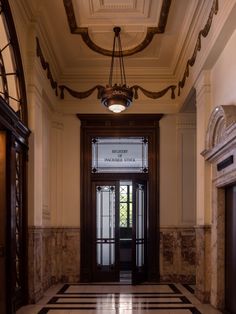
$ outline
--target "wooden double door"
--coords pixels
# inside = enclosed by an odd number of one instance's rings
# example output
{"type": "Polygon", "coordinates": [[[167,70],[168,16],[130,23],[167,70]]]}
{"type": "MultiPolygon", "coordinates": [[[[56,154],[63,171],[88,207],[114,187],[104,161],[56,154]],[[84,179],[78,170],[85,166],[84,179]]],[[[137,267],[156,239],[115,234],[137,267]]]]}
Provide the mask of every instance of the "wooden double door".
{"type": "Polygon", "coordinates": [[[235,296],[236,286],[236,185],[226,187],[226,208],[225,215],[226,213],[225,234],[225,308],[228,313],[232,314],[236,314],[236,300],[235,296]]]}
{"type": "Polygon", "coordinates": [[[26,168],[27,146],[16,138],[17,137],[8,130],[4,130],[0,122],[0,125],[0,212],[0,280],[1,284],[0,297],[0,313],[3,314],[15,313],[19,307],[27,303],[28,298],[27,275],[27,223],[26,200],[26,168]]]}
{"type": "Polygon", "coordinates": [[[147,187],[147,181],[135,179],[131,181],[127,180],[123,180],[97,181],[93,182],[93,233],[93,281],[119,281],[121,273],[131,275],[132,283],[136,284],[141,282],[147,280],[147,187]]]}
{"type": "Polygon", "coordinates": [[[81,188],[80,192],[81,198],[81,245],[80,249],[81,255],[80,278],[82,282],[86,282],[115,280],[119,280],[119,272],[128,266],[132,274],[133,283],[141,281],[147,277],[147,281],[159,281],[159,275],[159,156],[159,121],[162,115],[130,114],[121,115],[105,114],[97,115],[78,114],[81,125],[81,188]],[[92,162],[94,139],[109,138],[143,138],[148,141],[147,158],[148,170],[139,172],[132,172],[128,167],[126,172],[107,173],[94,171],[94,166],[92,162]],[[97,220],[99,216],[97,207],[99,194],[97,189],[101,191],[110,186],[112,191],[106,194],[112,193],[115,211],[109,219],[104,217],[104,221],[107,219],[108,228],[107,232],[114,232],[112,236],[104,234],[99,236],[96,218],[97,220]],[[128,218],[132,222],[132,226],[122,226],[122,217],[120,207],[121,201],[118,197],[122,194],[119,189],[121,181],[128,181],[132,181],[132,212],[128,218]],[[144,224],[144,236],[140,238],[137,232],[139,227],[138,223],[141,218],[138,212],[139,199],[135,198],[136,193],[134,192],[140,184],[143,189],[142,196],[145,201],[143,205],[142,223],[144,224]],[[113,260],[106,262],[102,261],[103,256],[99,250],[107,247],[113,260]],[[138,264],[140,256],[139,252],[141,249],[143,261],[138,264]],[[108,225],[112,223],[113,229],[108,225]],[[126,235],[128,240],[125,240],[126,235]]]}

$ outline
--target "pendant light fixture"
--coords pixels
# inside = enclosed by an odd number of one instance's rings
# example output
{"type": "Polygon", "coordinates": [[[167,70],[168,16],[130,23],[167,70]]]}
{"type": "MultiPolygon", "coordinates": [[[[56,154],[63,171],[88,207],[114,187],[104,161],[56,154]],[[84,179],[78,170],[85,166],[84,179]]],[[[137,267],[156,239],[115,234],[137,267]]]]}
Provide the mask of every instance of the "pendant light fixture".
{"type": "Polygon", "coordinates": [[[101,103],[105,106],[111,111],[115,113],[119,113],[123,111],[129,107],[132,103],[133,95],[133,90],[126,85],[126,80],[122,48],[120,35],[121,27],[114,27],[113,32],[114,30],[114,35],[112,55],[110,71],[109,82],[103,90],[101,96],[101,103]],[[114,66],[115,58],[118,58],[119,70],[120,74],[119,79],[120,81],[114,83],[114,66]]]}

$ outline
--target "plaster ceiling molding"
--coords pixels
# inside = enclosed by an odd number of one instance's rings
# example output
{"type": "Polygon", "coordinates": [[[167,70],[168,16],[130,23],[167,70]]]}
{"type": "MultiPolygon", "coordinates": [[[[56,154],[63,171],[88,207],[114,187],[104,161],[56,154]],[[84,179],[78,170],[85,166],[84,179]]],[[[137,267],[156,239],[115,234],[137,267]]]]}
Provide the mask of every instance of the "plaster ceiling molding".
{"type": "MultiPolygon", "coordinates": [[[[135,26],[124,26],[121,28],[122,36],[122,47],[123,51],[127,50],[129,51],[133,49],[139,45],[139,43],[144,41],[146,34],[146,27],[142,26],[139,27],[139,31],[137,31],[137,27],[135,26]]],[[[114,35],[113,28],[110,24],[109,28],[108,26],[92,28],[88,28],[88,34],[90,38],[96,46],[100,46],[102,42],[102,48],[106,50],[112,50],[113,41],[114,35]]],[[[148,46],[146,49],[149,48],[148,46]]]]}
{"type": "Polygon", "coordinates": [[[221,150],[227,143],[231,141],[231,139],[236,137],[236,105],[222,105],[224,106],[219,106],[214,109],[209,119],[206,135],[206,140],[205,145],[206,149],[201,154],[207,159],[211,157],[221,150]]]}
{"type": "MultiPolygon", "coordinates": [[[[43,68],[47,73],[47,77],[51,83],[51,87],[56,90],[55,91],[56,96],[58,96],[58,87],[60,90],[60,98],[64,100],[64,91],[66,90],[71,96],[79,99],[83,99],[88,97],[95,91],[97,91],[97,99],[101,99],[105,86],[98,84],[89,89],[85,91],[76,91],[65,85],[58,85],[57,81],[55,81],[52,75],[49,63],[48,63],[44,57],[42,50],[40,46],[39,40],[36,36],[36,50],[37,56],[40,60],[41,64],[43,68]]],[[[171,93],[171,99],[175,99],[175,93],[176,85],[170,85],[158,91],[151,91],[144,88],[136,84],[132,86],[131,85],[130,90],[132,90],[134,99],[138,99],[138,90],[140,90],[145,96],[149,98],[156,99],[163,97],[166,93],[170,91],[171,93]]]]}
{"type": "Polygon", "coordinates": [[[213,21],[214,15],[217,15],[219,8],[219,4],[218,0],[213,0],[210,12],[208,16],[208,18],[203,28],[199,31],[197,39],[191,56],[187,61],[185,69],[181,79],[178,84],[178,96],[180,96],[181,91],[184,87],[186,82],[186,80],[189,76],[190,71],[190,67],[193,67],[196,61],[197,56],[198,54],[201,50],[202,46],[202,38],[206,38],[208,35],[213,21]]]}
{"type": "Polygon", "coordinates": [[[58,96],[58,85],[56,81],[54,80],[49,63],[46,61],[42,52],[42,50],[39,43],[39,40],[36,36],[36,51],[37,57],[39,57],[42,68],[46,71],[48,80],[50,81],[51,86],[54,91],[55,89],[55,95],[58,96]]]}
{"type": "MultiPolygon", "coordinates": [[[[125,18],[131,17],[146,18],[150,18],[151,12],[151,6],[153,6],[153,0],[117,0],[91,0],[87,1],[85,0],[84,3],[87,12],[87,20],[91,17],[100,18],[106,18],[110,16],[110,14],[117,13],[125,14],[125,18]]],[[[160,1],[155,2],[160,6],[160,1]]],[[[78,0],[72,0],[78,3],[78,0]]],[[[81,6],[81,1],[79,1],[79,2],[81,6]]],[[[85,18],[84,14],[83,16],[84,20],[85,18]]]]}
{"type": "Polygon", "coordinates": [[[124,45],[123,54],[125,56],[131,55],[143,50],[149,45],[156,34],[164,33],[172,0],[128,0],[130,1],[119,0],[115,1],[111,0],[63,0],[66,13],[71,33],[81,35],[83,40],[89,48],[101,54],[108,56],[112,56],[112,48],[108,49],[105,41],[105,48],[102,43],[104,39],[110,43],[112,42],[110,37],[114,26],[119,26],[124,27],[123,33],[129,32],[127,40],[122,38],[122,44],[124,45]]]}

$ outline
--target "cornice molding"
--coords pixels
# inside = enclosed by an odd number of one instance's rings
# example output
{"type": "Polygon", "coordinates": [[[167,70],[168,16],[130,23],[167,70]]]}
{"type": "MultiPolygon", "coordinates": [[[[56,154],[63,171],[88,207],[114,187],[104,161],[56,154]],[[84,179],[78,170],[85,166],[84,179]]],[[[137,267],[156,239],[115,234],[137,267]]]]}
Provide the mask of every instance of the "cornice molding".
{"type": "Polygon", "coordinates": [[[47,78],[49,79],[52,89],[55,90],[55,95],[58,96],[58,85],[56,81],[54,80],[50,67],[49,63],[46,61],[43,54],[40,46],[38,37],[36,37],[36,51],[37,57],[39,57],[42,67],[47,73],[47,78]]]}
{"type": "MultiPolygon", "coordinates": [[[[138,85],[134,85],[129,88],[134,92],[134,99],[138,99],[138,90],[141,90],[144,95],[149,98],[156,99],[163,97],[170,89],[171,91],[171,98],[175,100],[175,90],[177,86],[175,85],[171,85],[159,91],[149,91],[138,85]]],[[[61,92],[60,96],[62,100],[63,98],[64,100],[64,90],[65,90],[72,96],[79,99],[87,98],[88,97],[97,89],[98,92],[97,97],[98,99],[102,99],[101,98],[102,93],[105,88],[105,86],[99,85],[97,85],[86,91],[81,92],[73,90],[68,87],[64,85],[60,85],[59,88],[61,92]]]]}
{"type": "Polygon", "coordinates": [[[204,27],[199,31],[197,39],[192,56],[188,59],[182,79],[182,80],[179,81],[178,86],[178,96],[180,96],[181,91],[184,87],[186,82],[186,80],[189,76],[189,68],[194,66],[198,52],[201,50],[202,44],[201,42],[202,38],[206,38],[211,28],[212,22],[215,14],[216,15],[217,14],[219,9],[219,5],[218,0],[213,0],[213,2],[207,21],[204,27]]]}
{"type": "MultiPolygon", "coordinates": [[[[75,16],[72,0],[63,0],[67,18],[71,33],[74,34],[80,35],[87,46],[94,51],[103,55],[108,56],[112,56],[112,50],[108,50],[101,47],[94,43],[89,35],[88,28],[86,27],[78,27],[75,16]]],[[[129,56],[137,53],[145,49],[152,41],[153,37],[157,34],[161,34],[165,32],[165,29],[172,0],[163,0],[162,6],[159,19],[158,27],[148,27],[146,35],[144,39],[140,44],[135,47],[131,49],[123,50],[123,56],[129,56]]],[[[115,52],[115,56],[118,57],[118,52],[115,52]]]]}
{"type": "MultiPolygon", "coordinates": [[[[184,87],[187,79],[189,75],[189,68],[194,66],[198,53],[201,49],[202,45],[202,37],[206,38],[209,33],[212,23],[214,17],[218,12],[219,7],[218,0],[213,0],[210,12],[206,23],[204,27],[199,31],[196,43],[191,58],[188,59],[182,79],[178,83],[178,96],[180,96],[181,91],[184,87]]],[[[58,96],[58,87],[60,90],[60,96],[63,100],[65,90],[72,96],[81,99],[88,97],[96,90],[98,91],[97,98],[99,99],[104,86],[100,85],[97,85],[87,90],[83,91],[78,91],[74,90],[63,84],[63,85],[58,86],[57,82],[54,80],[48,63],[43,56],[42,50],[41,50],[38,39],[36,39],[37,45],[37,55],[40,59],[43,69],[47,71],[47,76],[50,81],[52,87],[55,91],[56,96],[58,96]]],[[[171,98],[174,99],[175,97],[175,93],[176,85],[170,85],[164,89],[160,91],[149,91],[138,85],[135,85],[131,87],[134,91],[135,95],[134,98],[137,99],[138,97],[138,89],[142,91],[145,96],[150,98],[155,99],[159,98],[163,96],[171,89],[171,98]]],[[[75,19],[74,12],[71,8],[72,4],[72,0],[63,0],[65,7],[67,11],[68,20],[72,21],[70,24],[71,32],[79,34],[86,37],[88,33],[88,28],[78,28],[75,19]]],[[[105,55],[111,55],[112,51],[107,50],[101,51],[97,51],[96,49],[92,49],[98,52],[105,55]]],[[[137,53],[127,49],[125,55],[129,55],[135,53],[137,53]]],[[[170,5],[171,1],[164,1],[163,6],[170,5]]],[[[162,20],[163,27],[164,23],[162,20]]],[[[153,34],[157,31],[155,30],[153,34]]],[[[160,27],[160,20],[159,25],[160,27]]]]}
{"type": "MultiPolygon", "coordinates": [[[[105,86],[99,85],[97,85],[85,91],[77,91],[72,89],[65,85],[62,85],[58,86],[58,83],[54,79],[51,72],[49,63],[45,60],[42,50],[39,43],[39,40],[36,36],[36,51],[37,57],[39,57],[42,67],[47,73],[47,78],[49,79],[51,86],[55,91],[56,96],[58,96],[58,87],[60,90],[60,98],[64,100],[64,90],[65,90],[72,96],[79,99],[83,99],[88,97],[96,90],[98,91],[97,98],[100,99],[105,86]]],[[[134,99],[138,99],[138,90],[141,90],[143,94],[147,97],[154,99],[157,99],[163,97],[170,89],[171,91],[171,98],[175,100],[175,90],[177,86],[175,85],[170,85],[163,89],[159,91],[149,91],[138,85],[134,85],[129,88],[132,89],[134,93],[134,99]]]]}

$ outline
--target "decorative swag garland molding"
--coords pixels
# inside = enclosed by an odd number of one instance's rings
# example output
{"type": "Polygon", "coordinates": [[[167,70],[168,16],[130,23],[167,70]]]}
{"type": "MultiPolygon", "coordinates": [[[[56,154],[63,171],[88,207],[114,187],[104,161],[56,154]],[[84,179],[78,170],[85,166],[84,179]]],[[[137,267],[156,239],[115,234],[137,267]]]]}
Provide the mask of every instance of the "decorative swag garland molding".
{"type": "MultiPolygon", "coordinates": [[[[97,85],[86,91],[77,91],[72,89],[65,85],[58,85],[57,81],[54,80],[51,71],[49,63],[46,61],[41,48],[38,37],[36,37],[36,53],[40,60],[43,69],[47,71],[47,78],[49,79],[51,86],[55,91],[56,96],[59,96],[58,87],[60,91],[60,98],[64,100],[64,92],[65,90],[72,96],[79,99],[83,99],[89,97],[97,89],[97,97],[99,100],[105,87],[101,85],[97,85]]],[[[178,82],[178,96],[180,96],[181,90],[184,88],[186,80],[189,75],[189,67],[194,65],[196,60],[197,54],[201,49],[201,39],[202,37],[206,38],[209,33],[212,23],[214,15],[218,14],[219,6],[218,0],[213,0],[213,2],[206,24],[199,32],[192,56],[188,59],[182,79],[178,82]]],[[[110,56],[113,52],[97,46],[88,35],[88,30],[77,27],[73,11],[71,0],[64,0],[64,4],[70,28],[72,34],[80,34],[88,47],[101,54],[110,56]]],[[[123,51],[124,55],[132,55],[144,49],[151,43],[153,36],[159,33],[164,33],[171,1],[165,0],[163,3],[161,12],[165,12],[164,17],[160,18],[158,27],[147,30],[147,34],[143,42],[139,45],[131,50],[123,51]]],[[[163,97],[171,89],[171,98],[175,100],[175,90],[177,85],[171,85],[160,91],[149,91],[138,85],[134,85],[130,87],[134,93],[134,98],[138,100],[138,90],[141,90],[145,96],[153,99],[157,99],[163,97]]]]}

